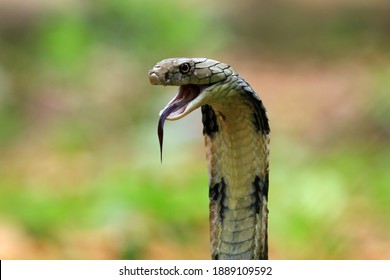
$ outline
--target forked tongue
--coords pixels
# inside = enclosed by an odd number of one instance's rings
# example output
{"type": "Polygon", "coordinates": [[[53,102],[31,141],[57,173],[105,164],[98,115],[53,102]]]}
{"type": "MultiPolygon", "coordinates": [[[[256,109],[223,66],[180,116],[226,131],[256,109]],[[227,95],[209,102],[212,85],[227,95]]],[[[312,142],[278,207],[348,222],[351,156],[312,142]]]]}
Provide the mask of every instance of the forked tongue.
{"type": "Polygon", "coordinates": [[[169,105],[168,105],[162,113],[161,112],[160,118],[158,124],[158,134],[160,149],[160,160],[162,163],[162,157],[163,139],[163,134],[164,122],[171,112],[173,112],[178,109],[178,104],[174,103],[173,103],[169,105]]]}
{"type": "Polygon", "coordinates": [[[162,163],[163,136],[164,122],[169,115],[175,112],[179,111],[180,113],[184,111],[189,102],[190,102],[198,96],[199,90],[196,86],[190,85],[186,86],[181,86],[178,93],[170,103],[164,109],[160,114],[158,125],[158,134],[160,149],[160,159],[162,163]]]}

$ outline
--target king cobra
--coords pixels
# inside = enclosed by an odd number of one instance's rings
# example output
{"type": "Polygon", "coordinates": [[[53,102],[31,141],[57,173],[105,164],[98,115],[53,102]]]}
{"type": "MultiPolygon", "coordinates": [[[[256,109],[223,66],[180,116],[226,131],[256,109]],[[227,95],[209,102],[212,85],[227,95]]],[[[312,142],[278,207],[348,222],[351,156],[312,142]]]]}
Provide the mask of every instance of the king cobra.
{"type": "Polygon", "coordinates": [[[203,127],[209,176],[209,194],[211,259],[268,259],[268,235],[267,230],[268,224],[269,146],[269,137],[270,129],[264,105],[249,84],[243,79],[228,65],[215,60],[204,58],[170,58],[157,63],[149,73],[150,82],[154,85],[173,86],[179,86],[178,93],[166,106],[160,113],[160,117],[158,125],[158,133],[160,144],[160,154],[162,150],[164,121],[181,119],[201,106],[203,127]]]}

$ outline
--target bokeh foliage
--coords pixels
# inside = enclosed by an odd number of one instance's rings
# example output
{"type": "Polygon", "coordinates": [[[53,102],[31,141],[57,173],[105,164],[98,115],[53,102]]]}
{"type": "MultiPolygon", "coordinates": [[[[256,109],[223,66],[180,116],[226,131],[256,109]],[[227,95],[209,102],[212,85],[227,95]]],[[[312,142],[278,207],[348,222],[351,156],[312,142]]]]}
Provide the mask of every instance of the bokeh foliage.
{"type": "Polygon", "coordinates": [[[325,1],[247,1],[239,5],[234,1],[149,1],[100,0],[96,1],[29,4],[0,1],[0,243],[9,245],[0,247],[0,258],[97,258],[108,259],[209,258],[208,241],[207,170],[204,158],[199,115],[195,114],[179,122],[167,124],[163,165],[159,161],[156,127],[157,113],[171,97],[175,89],[150,87],[146,73],[154,63],[166,57],[187,56],[213,57],[233,64],[261,95],[267,107],[271,120],[270,257],[279,259],[316,258],[389,258],[389,230],[390,196],[389,157],[390,123],[389,6],[386,1],[329,3],[325,1]]]}

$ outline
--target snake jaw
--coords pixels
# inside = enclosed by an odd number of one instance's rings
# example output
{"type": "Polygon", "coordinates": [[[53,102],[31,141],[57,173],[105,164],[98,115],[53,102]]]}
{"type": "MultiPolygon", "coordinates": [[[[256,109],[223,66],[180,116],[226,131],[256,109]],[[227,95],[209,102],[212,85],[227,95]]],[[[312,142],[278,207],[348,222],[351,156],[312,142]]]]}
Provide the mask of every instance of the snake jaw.
{"type": "Polygon", "coordinates": [[[166,105],[164,109],[160,111],[160,116],[158,124],[158,135],[160,147],[160,160],[162,161],[163,135],[164,123],[166,119],[171,120],[177,120],[182,118],[202,105],[202,97],[201,93],[210,85],[202,85],[186,84],[186,85],[180,85],[177,95],[166,105]]]}
{"type": "Polygon", "coordinates": [[[183,117],[192,111],[197,108],[191,108],[194,106],[189,106],[199,95],[201,91],[199,86],[191,84],[187,84],[189,85],[184,85],[180,86],[177,95],[168,103],[164,109],[160,111],[160,116],[165,115],[167,120],[177,120],[183,117]],[[192,109],[190,111],[187,109],[192,109]]]}

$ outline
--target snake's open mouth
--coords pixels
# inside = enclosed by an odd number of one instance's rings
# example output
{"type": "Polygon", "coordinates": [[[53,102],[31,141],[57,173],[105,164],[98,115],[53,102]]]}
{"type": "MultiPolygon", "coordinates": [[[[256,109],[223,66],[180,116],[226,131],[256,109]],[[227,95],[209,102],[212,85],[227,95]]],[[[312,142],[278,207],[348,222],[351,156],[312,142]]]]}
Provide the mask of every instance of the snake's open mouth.
{"type": "Polygon", "coordinates": [[[160,145],[160,151],[162,157],[163,135],[163,131],[164,123],[166,119],[173,120],[179,119],[183,117],[187,114],[194,109],[186,110],[189,104],[200,95],[203,90],[210,85],[201,85],[187,84],[180,86],[177,94],[167,105],[164,109],[160,111],[160,118],[158,124],[158,133],[160,145]]]}
{"type": "Polygon", "coordinates": [[[199,86],[192,84],[186,84],[188,85],[184,85],[180,86],[177,94],[167,105],[160,113],[160,119],[175,119],[181,115],[186,109],[189,103],[193,100],[199,95],[200,91],[200,90],[199,86]]]}

